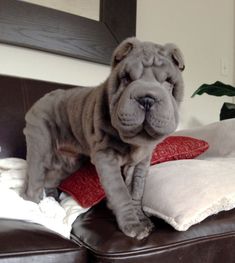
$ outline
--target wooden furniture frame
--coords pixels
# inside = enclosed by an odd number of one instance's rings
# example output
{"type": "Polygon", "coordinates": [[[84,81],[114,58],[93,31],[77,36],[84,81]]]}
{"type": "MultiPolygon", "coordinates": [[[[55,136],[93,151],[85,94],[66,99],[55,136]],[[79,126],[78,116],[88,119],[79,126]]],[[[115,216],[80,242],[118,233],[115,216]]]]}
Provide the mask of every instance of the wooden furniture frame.
{"type": "Polygon", "coordinates": [[[127,37],[136,35],[136,0],[100,0],[100,21],[98,21],[48,8],[16,0],[0,0],[0,43],[4,43],[24,47],[45,51],[58,54],[104,64],[109,64],[113,50],[121,41],[127,37]]]}

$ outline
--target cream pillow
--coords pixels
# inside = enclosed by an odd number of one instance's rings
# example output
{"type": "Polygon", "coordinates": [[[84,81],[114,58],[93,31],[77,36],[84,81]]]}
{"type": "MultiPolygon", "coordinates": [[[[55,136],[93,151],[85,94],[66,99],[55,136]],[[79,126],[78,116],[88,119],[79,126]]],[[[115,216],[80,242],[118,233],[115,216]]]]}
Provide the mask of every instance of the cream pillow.
{"type": "Polygon", "coordinates": [[[213,158],[205,160],[181,160],[162,163],[151,167],[149,175],[147,176],[145,190],[143,200],[143,208],[145,212],[163,219],[179,231],[185,231],[191,226],[200,222],[207,217],[224,210],[229,210],[235,207],[235,158],[213,158]]]}

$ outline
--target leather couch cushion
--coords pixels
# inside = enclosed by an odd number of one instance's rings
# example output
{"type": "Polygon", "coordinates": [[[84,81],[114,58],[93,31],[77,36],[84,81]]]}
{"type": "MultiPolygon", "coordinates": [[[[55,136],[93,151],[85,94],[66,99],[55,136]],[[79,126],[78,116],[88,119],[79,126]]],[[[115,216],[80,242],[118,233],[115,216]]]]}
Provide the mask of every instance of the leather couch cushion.
{"type": "Polygon", "coordinates": [[[20,262],[25,263],[37,262],[38,263],[42,262],[43,263],[47,262],[54,263],[73,263],[71,262],[82,263],[87,262],[87,255],[86,250],[73,242],[64,238],[57,234],[44,228],[43,226],[36,224],[18,220],[0,219],[0,262],[5,262],[9,263],[13,262],[16,263],[20,262]]]}
{"type": "Polygon", "coordinates": [[[235,210],[220,213],[214,216],[209,217],[201,223],[194,226],[184,232],[178,232],[160,219],[153,218],[156,229],[147,239],[140,241],[126,237],[118,228],[114,217],[102,201],[102,203],[92,208],[88,212],[77,218],[73,226],[72,234],[72,238],[90,249],[93,262],[97,262],[107,263],[111,262],[122,263],[126,262],[131,263],[155,262],[174,263],[196,263],[200,262],[213,263],[219,263],[223,262],[230,263],[235,262],[235,255],[234,251],[235,243],[235,210]]]}

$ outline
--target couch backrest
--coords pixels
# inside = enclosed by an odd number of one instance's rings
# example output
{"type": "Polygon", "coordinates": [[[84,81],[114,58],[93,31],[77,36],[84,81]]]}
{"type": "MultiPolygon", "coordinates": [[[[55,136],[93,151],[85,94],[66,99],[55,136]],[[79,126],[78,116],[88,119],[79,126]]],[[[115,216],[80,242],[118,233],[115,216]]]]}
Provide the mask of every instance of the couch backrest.
{"type": "Polygon", "coordinates": [[[23,132],[23,129],[25,125],[25,121],[24,117],[26,113],[31,106],[36,101],[46,93],[50,92],[52,90],[61,88],[64,89],[70,88],[73,86],[40,81],[32,80],[12,77],[0,76],[0,158],[10,157],[14,157],[25,158],[26,154],[26,149],[25,140],[23,132]]]}

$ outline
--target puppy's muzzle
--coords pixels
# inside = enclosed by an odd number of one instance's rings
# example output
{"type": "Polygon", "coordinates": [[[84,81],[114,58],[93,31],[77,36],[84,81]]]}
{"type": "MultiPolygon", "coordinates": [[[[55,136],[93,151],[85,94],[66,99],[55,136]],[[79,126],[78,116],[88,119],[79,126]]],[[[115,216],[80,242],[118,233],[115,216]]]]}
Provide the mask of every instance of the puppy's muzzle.
{"type": "Polygon", "coordinates": [[[143,96],[145,97],[141,97],[137,98],[137,102],[140,104],[141,108],[143,108],[146,112],[149,111],[155,102],[155,99],[153,97],[149,96],[143,96]]]}

